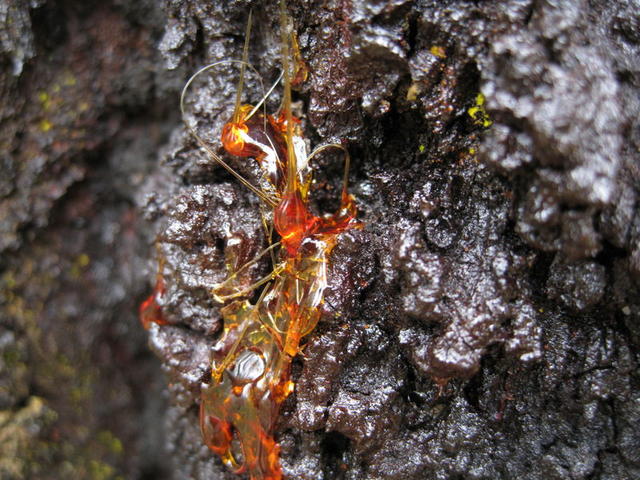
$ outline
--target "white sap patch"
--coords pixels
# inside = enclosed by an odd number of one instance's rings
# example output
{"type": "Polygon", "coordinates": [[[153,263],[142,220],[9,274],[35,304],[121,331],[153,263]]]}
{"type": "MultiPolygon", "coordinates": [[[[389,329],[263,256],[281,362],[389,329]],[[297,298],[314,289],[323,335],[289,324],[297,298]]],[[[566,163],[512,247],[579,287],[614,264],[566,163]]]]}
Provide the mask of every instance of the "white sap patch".
{"type": "Polygon", "coordinates": [[[259,142],[250,137],[249,135],[241,131],[240,133],[244,142],[256,147],[263,152],[265,156],[261,162],[261,167],[265,172],[267,176],[271,176],[272,178],[276,178],[277,172],[277,156],[273,145],[267,145],[259,142]]]}
{"type": "Polygon", "coordinates": [[[301,137],[295,136],[294,135],[293,140],[294,153],[296,158],[297,164],[297,172],[304,174],[308,168],[308,160],[306,144],[305,140],[301,137]]]}

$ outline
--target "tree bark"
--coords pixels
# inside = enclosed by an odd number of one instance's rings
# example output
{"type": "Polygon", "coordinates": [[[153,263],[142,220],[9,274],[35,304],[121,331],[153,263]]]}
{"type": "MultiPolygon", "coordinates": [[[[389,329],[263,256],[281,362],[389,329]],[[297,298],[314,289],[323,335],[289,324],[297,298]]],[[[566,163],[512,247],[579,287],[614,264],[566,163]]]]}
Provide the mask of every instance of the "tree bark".
{"type": "MultiPolygon", "coordinates": [[[[364,229],[344,234],[331,256],[329,286],[322,319],[294,364],[295,391],[287,401],[275,430],[287,479],[631,479],[640,477],[640,397],[638,367],[640,336],[640,70],[640,4],[635,0],[554,2],[550,0],[460,1],[317,2],[289,0],[288,7],[310,77],[294,93],[294,107],[311,146],[341,141],[351,153],[350,189],[355,195],[364,229]]],[[[226,276],[224,256],[230,237],[242,238],[242,253],[249,258],[265,246],[258,201],[199,148],[182,123],[177,99],[189,75],[207,63],[241,58],[248,11],[253,8],[254,25],[248,57],[268,88],[280,72],[278,2],[213,2],[198,0],[74,2],[0,0],[0,270],[0,478],[160,478],[237,479],[202,444],[198,424],[199,385],[207,377],[209,352],[221,331],[221,316],[208,291],[226,276]],[[144,331],[135,317],[138,306],[154,286],[158,257],[165,258],[163,312],[167,324],[144,331]]],[[[220,127],[231,117],[238,74],[237,65],[226,62],[192,85],[186,99],[186,120],[218,150],[220,127]]],[[[314,160],[316,208],[328,211],[342,180],[340,159],[327,156],[314,160]]],[[[248,72],[243,101],[255,104],[263,96],[256,73],[248,72]]],[[[232,166],[255,182],[256,166],[231,158],[232,166]]],[[[279,107],[281,91],[277,87],[266,103],[271,113],[279,107]]],[[[265,262],[251,272],[257,279],[269,269],[265,262]]]]}

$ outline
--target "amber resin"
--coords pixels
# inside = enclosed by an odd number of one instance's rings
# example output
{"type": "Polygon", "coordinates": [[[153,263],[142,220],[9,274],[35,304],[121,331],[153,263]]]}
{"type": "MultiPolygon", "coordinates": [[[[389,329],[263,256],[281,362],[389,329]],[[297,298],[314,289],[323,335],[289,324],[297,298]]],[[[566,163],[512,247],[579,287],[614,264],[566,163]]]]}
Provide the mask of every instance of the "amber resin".
{"type": "MultiPolygon", "coordinates": [[[[319,321],[327,280],[328,258],[341,232],[356,225],[354,199],[344,192],[338,213],[321,217],[313,215],[308,207],[308,192],[311,172],[309,168],[298,169],[299,162],[295,155],[290,157],[278,153],[278,161],[288,170],[292,164],[296,166],[293,192],[288,192],[288,184],[270,176],[269,168],[261,160],[274,153],[265,149],[257,154],[245,148],[242,156],[255,156],[265,171],[265,178],[273,180],[272,186],[280,200],[274,212],[274,226],[280,237],[281,247],[273,278],[264,288],[257,303],[253,304],[246,300],[236,300],[223,307],[224,333],[213,350],[211,383],[203,387],[200,419],[204,442],[231,468],[239,473],[246,472],[253,479],[281,479],[282,475],[279,463],[279,448],[272,434],[281,405],[294,388],[290,375],[291,360],[299,353],[303,337],[311,332],[319,321]]],[[[243,286],[226,282],[214,290],[215,297],[229,299],[247,293],[243,286]]],[[[246,145],[258,145],[253,136],[261,136],[266,133],[239,124],[246,145]]],[[[287,127],[270,133],[282,135],[278,142],[296,141],[286,137],[287,127]]],[[[230,150],[238,144],[232,139],[222,144],[230,150]]],[[[269,118],[267,124],[278,124],[277,120],[269,118]]],[[[295,135],[300,133],[294,128],[295,135]]]]}
{"type": "MultiPolygon", "coordinates": [[[[292,359],[300,353],[302,339],[314,329],[321,315],[327,280],[328,260],[341,232],[356,226],[354,198],[347,193],[348,152],[340,145],[324,145],[307,156],[298,120],[291,114],[291,84],[306,79],[307,72],[281,0],[280,5],[284,93],[281,111],[276,115],[261,114],[259,108],[239,103],[245,68],[254,68],[246,63],[248,39],[251,27],[249,18],[243,61],[234,61],[242,66],[234,113],[222,129],[221,142],[228,154],[257,161],[263,173],[262,188],[256,187],[240,176],[209,147],[191,127],[187,126],[203,148],[221,165],[252,191],[272,210],[273,225],[267,228],[270,243],[274,229],[279,239],[251,264],[271,251],[274,265],[270,275],[248,287],[238,274],[244,267],[229,272],[229,278],[211,290],[212,298],[224,304],[221,310],[225,326],[222,335],[212,349],[211,377],[201,385],[200,426],[205,444],[235,473],[245,473],[253,480],[278,480],[283,477],[279,459],[280,448],[274,437],[274,430],[282,404],[295,388],[290,373],[292,359]],[[318,216],[309,209],[309,189],[313,178],[309,163],[313,156],[328,148],[341,149],[345,156],[345,176],[340,208],[336,213],[318,216]],[[247,299],[260,291],[258,300],[253,304],[247,299]]],[[[163,280],[160,267],[154,292],[140,307],[140,320],[147,329],[152,322],[163,326],[162,308],[163,280]]],[[[213,64],[200,70],[187,82],[181,100],[184,115],[184,97],[186,90],[196,76],[218,64],[213,64]]],[[[237,265],[238,258],[227,258],[227,266],[237,265]]]]}
{"type": "Polygon", "coordinates": [[[152,294],[139,306],[139,318],[142,325],[145,329],[149,329],[151,324],[155,323],[159,325],[163,325],[167,324],[162,313],[162,300],[165,290],[164,280],[162,276],[162,269],[160,265],[156,278],[156,283],[152,294]]]}

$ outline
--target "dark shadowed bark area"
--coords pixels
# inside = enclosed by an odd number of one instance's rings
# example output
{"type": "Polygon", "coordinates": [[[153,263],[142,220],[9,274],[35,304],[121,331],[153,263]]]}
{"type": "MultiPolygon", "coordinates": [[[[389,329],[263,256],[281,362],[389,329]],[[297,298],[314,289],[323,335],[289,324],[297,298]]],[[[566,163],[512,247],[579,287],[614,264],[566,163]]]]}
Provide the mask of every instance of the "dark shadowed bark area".
{"type": "MultiPolygon", "coordinates": [[[[292,367],[296,390],[286,401],[276,431],[287,479],[366,480],[479,479],[640,479],[640,215],[640,4],[637,0],[379,1],[288,1],[309,77],[294,94],[294,107],[311,146],[340,141],[352,154],[350,182],[365,228],[344,233],[333,253],[323,318],[292,367]]],[[[254,26],[248,57],[269,87],[280,72],[278,2],[180,0],[152,1],[0,0],[0,479],[235,479],[201,442],[198,424],[199,386],[207,379],[209,351],[222,330],[219,308],[208,292],[226,276],[225,251],[238,237],[247,259],[265,247],[258,201],[200,149],[181,123],[177,98],[187,77],[205,63],[241,57],[248,11],[253,6],[254,26]],[[154,285],[159,258],[164,259],[162,312],[168,324],[142,330],[136,309],[154,285]]],[[[227,63],[193,84],[186,101],[187,120],[218,149],[218,133],[233,109],[238,67],[227,63]]],[[[317,210],[328,211],[342,180],[340,159],[327,156],[315,159],[317,210]]],[[[256,103],[262,95],[255,73],[248,73],[244,101],[256,103]]],[[[256,166],[230,158],[233,167],[255,182],[256,166]]],[[[281,89],[277,88],[266,103],[271,113],[279,107],[281,89]]],[[[270,268],[266,261],[251,272],[257,279],[270,268]]]]}

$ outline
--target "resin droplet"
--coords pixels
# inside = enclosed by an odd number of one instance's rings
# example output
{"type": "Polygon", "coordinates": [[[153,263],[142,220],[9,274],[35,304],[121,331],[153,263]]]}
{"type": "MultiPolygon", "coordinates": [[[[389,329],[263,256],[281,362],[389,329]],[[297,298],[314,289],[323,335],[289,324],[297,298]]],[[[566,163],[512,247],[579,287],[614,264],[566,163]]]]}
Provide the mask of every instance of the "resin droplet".
{"type": "Polygon", "coordinates": [[[302,240],[314,232],[318,219],[317,217],[310,213],[302,199],[299,190],[289,194],[285,194],[274,212],[274,221],[275,229],[281,237],[282,243],[286,250],[289,257],[294,257],[297,253],[302,240]]]}
{"type": "Polygon", "coordinates": [[[161,305],[165,289],[165,285],[162,276],[158,275],[153,293],[140,305],[139,312],[139,318],[142,325],[145,329],[149,329],[151,323],[155,323],[159,325],[165,325],[168,323],[163,317],[161,305]]]}

